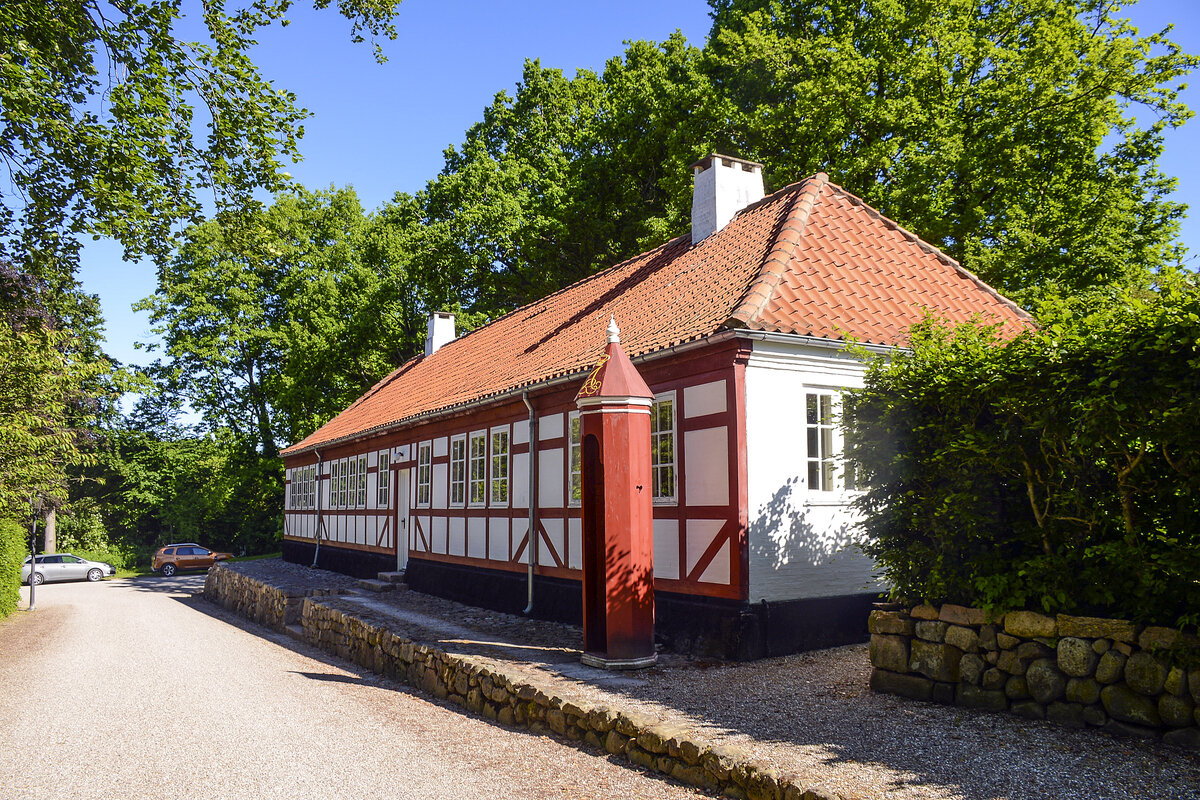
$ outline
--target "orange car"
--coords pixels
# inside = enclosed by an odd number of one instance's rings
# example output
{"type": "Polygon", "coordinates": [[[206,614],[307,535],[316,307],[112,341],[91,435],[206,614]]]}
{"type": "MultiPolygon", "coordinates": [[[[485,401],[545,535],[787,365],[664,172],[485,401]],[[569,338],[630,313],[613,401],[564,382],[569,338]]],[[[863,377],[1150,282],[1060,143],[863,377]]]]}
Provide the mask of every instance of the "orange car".
{"type": "Polygon", "coordinates": [[[153,558],[152,569],[166,577],[171,577],[181,570],[194,570],[207,569],[218,561],[232,558],[233,554],[225,552],[215,552],[194,543],[179,543],[167,545],[157,550],[153,558]]]}

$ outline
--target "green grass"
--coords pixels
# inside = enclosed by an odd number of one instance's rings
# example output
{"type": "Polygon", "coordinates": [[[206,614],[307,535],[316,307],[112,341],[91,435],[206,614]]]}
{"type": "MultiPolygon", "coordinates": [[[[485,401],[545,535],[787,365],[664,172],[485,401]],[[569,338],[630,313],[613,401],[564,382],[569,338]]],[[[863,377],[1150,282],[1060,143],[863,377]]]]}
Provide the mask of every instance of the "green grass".
{"type": "Polygon", "coordinates": [[[230,561],[238,562],[247,561],[259,560],[273,558],[280,558],[282,554],[281,551],[270,552],[272,553],[231,558],[230,561]]]}

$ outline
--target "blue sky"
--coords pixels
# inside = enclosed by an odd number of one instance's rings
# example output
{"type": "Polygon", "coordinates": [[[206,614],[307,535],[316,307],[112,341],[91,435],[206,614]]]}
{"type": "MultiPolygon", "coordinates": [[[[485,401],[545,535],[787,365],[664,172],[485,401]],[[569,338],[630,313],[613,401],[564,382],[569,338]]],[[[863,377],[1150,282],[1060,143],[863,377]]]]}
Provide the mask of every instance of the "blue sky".
{"type": "MultiPolygon", "coordinates": [[[[700,0],[403,0],[397,21],[400,39],[383,44],[389,62],[377,65],[368,46],[349,43],[349,23],[332,12],[316,13],[296,5],[292,25],[265,34],[254,57],[267,78],[297,94],[300,104],[312,112],[301,147],[306,159],[289,170],[307,188],[353,185],[366,209],[374,209],[398,191],[415,192],[441,169],[443,149],[458,142],[499,90],[514,88],[527,57],[572,75],[578,68],[602,69],[607,59],[622,53],[624,40],[662,40],[678,28],[693,44],[702,45],[709,31],[708,4],[700,0]]],[[[132,304],[154,291],[155,275],[152,264],[124,264],[119,248],[107,241],[87,244],[80,276],[86,291],[99,294],[107,324],[107,352],[125,363],[146,363],[152,357],[133,348],[134,341],[152,341],[147,315],[131,311],[132,304]]],[[[1162,167],[1180,180],[1176,197],[1194,208],[1181,236],[1193,255],[1200,254],[1200,119],[1170,134],[1162,167]]],[[[1189,53],[1200,53],[1200,26],[1192,0],[1145,0],[1124,12],[1144,34],[1174,23],[1173,38],[1189,53]]],[[[1200,111],[1200,74],[1183,97],[1192,108],[1200,111]]]]}

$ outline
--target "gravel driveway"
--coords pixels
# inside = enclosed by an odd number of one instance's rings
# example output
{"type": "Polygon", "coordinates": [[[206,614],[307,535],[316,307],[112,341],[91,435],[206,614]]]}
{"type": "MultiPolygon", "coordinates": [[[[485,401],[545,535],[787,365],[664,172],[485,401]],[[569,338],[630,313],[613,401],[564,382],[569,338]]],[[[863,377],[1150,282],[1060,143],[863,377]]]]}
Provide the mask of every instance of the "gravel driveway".
{"type": "Polygon", "coordinates": [[[0,623],[0,798],[7,800],[70,800],[74,798],[308,798],[419,797],[536,798],[571,797],[671,798],[696,797],[695,790],[652,777],[542,736],[509,730],[448,710],[399,686],[313,650],[242,622],[193,595],[202,587],[204,575],[170,579],[153,578],[39,586],[37,612],[20,612],[0,623]]]}

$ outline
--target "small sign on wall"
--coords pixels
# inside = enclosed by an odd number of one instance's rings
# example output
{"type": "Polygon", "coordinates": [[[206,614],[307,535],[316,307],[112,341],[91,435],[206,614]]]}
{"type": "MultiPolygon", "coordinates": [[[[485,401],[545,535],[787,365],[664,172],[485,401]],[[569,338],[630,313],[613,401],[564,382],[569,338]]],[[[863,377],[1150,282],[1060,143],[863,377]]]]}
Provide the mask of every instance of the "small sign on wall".
{"type": "Polygon", "coordinates": [[[396,461],[406,461],[410,459],[410,445],[402,445],[394,448],[393,455],[393,459],[396,461]]]}

